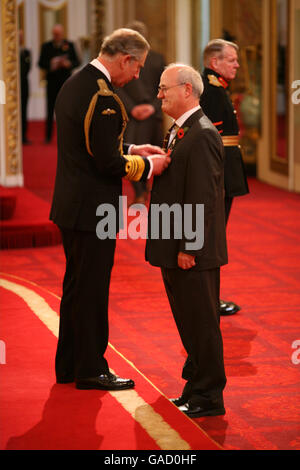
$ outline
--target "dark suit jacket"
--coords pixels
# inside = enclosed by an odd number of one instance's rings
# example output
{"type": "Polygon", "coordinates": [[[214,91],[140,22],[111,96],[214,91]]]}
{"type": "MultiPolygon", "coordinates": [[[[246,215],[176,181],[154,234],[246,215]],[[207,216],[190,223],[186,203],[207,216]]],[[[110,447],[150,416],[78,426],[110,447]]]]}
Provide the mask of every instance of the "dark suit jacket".
{"type": "MultiPolygon", "coordinates": [[[[217,128],[221,136],[230,136],[239,134],[239,127],[235,111],[228,93],[225,81],[217,82],[221,75],[210,69],[205,69],[203,75],[204,91],[201,97],[200,102],[203,111],[217,128]],[[217,79],[214,84],[209,80],[209,76],[213,76],[217,79]]],[[[240,148],[237,146],[225,147],[225,164],[224,168],[225,188],[226,196],[231,197],[244,195],[249,192],[244,165],[240,148]]]]}
{"type": "MultiPolygon", "coordinates": [[[[65,228],[80,230],[95,231],[100,218],[96,216],[96,210],[99,204],[108,203],[115,207],[118,221],[118,206],[122,188],[122,177],[126,175],[125,166],[127,161],[120,152],[119,145],[119,136],[121,132],[123,122],[120,104],[111,96],[98,96],[89,132],[90,144],[93,156],[88,153],[86,143],[84,128],[84,122],[92,97],[100,90],[96,81],[103,78],[111,91],[112,87],[102,72],[89,63],[83,69],[76,73],[65,82],[58,95],[55,108],[57,124],[57,134],[58,156],[55,186],[50,218],[58,225],[65,228]]],[[[146,179],[150,166],[149,161],[145,159],[145,168],[142,178],[146,179]]],[[[129,145],[124,145],[125,154],[129,145]]]]}
{"type": "Polygon", "coordinates": [[[145,103],[153,105],[156,111],[156,117],[162,120],[161,102],[157,97],[160,78],[165,66],[164,59],[162,55],[152,50],[150,50],[147,56],[144,67],[141,69],[139,79],[130,82],[122,88],[118,89],[117,91],[123,102],[129,115],[134,106],[145,103]]]}
{"type": "Polygon", "coordinates": [[[20,72],[21,80],[27,80],[28,74],[30,70],[31,66],[31,55],[30,50],[25,48],[21,48],[20,51],[20,72]]]}
{"type": "Polygon", "coordinates": [[[29,71],[30,73],[31,63],[31,54],[30,50],[25,48],[21,48],[20,51],[20,76],[21,90],[21,94],[22,100],[25,100],[25,104],[27,102],[29,90],[28,77],[29,71]]]}
{"type": "Polygon", "coordinates": [[[124,104],[130,120],[126,130],[126,137],[131,140],[139,144],[148,143],[155,145],[161,145],[163,136],[162,131],[162,122],[161,101],[157,97],[158,89],[160,78],[165,66],[165,62],[162,55],[152,50],[150,50],[147,56],[144,67],[141,69],[139,79],[131,81],[122,88],[117,89],[117,92],[124,104]],[[147,119],[143,121],[136,120],[131,116],[131,112],[134,107],[141,104],[150,104],[155,108],[155,113],[147,119]]]}
{"type": "MultiPolygon", "coordinates": [[[[171,154],[171,163],[162,175],[154,178],[149,213],[149,220],[148,237],[146,245],[146,258],[152,265],[169,268],[178,268],[177,257],[180,250],[196,256],[196,266],[191,269],[202,270],[215,268],[227,263],[227,254],[225,228],[224,201],[224,192],[223,147],[221,139],[216,129],[200,109],[192,115],[183,125],[184,135],[181,139],[177,138],[175,146],[171,154]],[[151,212],[152,205],[165,203],[169,205],[178,204],[183,208],[185,204],[191,204],[195,214],[196,204],[204,204],[204,247],[198,250],[186,251],[186,244],[187,240],[182,229],[183,237],[179,241],[172,233],[170,239],[162,239],[161,234],[159,239],[151,239],[151,226],[153,222],[151,212]]],[[[172,228],[174,232],[174,223],[172,228]]]]}
{"type": "Polygon", "coordinates": [[[49,41],[42,44],[42,46],[38,64],[40,68],[46,70],[46,76],[47,80],[56,83],[61,86],[64,81],[70,77],[72,70],[80,65],[80,62],[73,43],[71,41],[63,40],[61,47],[56,47],[53,41],[49,41]],[[51,70],[51,60],[58,56],[65,56],[71,63],[71,68],[67,69],[65,68],[61,68],[54,71],[51,70]]]}

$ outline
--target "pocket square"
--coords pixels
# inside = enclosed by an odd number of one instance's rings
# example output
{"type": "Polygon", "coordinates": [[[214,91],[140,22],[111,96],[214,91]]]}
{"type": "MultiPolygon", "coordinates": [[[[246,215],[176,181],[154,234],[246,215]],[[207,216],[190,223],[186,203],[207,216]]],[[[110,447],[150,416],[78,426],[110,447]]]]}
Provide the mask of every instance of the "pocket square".
{"type": "Polygon", "coordinates": [[[116,111],[113,109],[108,108],[108,109],[103,110],[101,114],[106,115],[116,114],[116,111]]]}

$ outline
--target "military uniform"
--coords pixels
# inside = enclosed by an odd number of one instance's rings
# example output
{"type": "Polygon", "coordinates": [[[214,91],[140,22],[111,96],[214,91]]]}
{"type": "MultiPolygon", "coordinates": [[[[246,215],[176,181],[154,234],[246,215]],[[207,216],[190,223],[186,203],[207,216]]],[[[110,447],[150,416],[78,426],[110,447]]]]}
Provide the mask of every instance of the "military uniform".
{"type": "Polygon", "coordinates": [[[119,197],[122,191],[122,177],[132,180],[146,179],[150,170],[150,164],[148,160],[138,156],[127,155],[129,145],[123,144],[123,135],[128,117],[124,107],[105,74],[93,65],[89,64],[64,83],[58,95],[55,108],[57,123],[58,158],[55,186],[50,218],[60,227],[66,259],[66,269],[63,284],[63,292],[60,309],[60,322],[59,337],[56,358],[56,374],[58,382],[63,383],[108,373],[108,366],[104,355],[108,342],[108,299],[110,278],[116,242],[115,238],[99,239],[96,234],[96,228],[101,218],[96,215],[98,205],[108,204],[115,209],[116,231],[119,218],[119,197]]]}
{"type": "Polygon", "coordinates": [[[204,91],[201,97],[200,103],[204,112],[217,128],[222,138],[225,149],[224,180],[225,192],[225,207],[226,223],[227,223],[233,197],[240,196],[250,193],[249,192],[245,169],[239,144],[239,128],[236,113],[232,104],[228,91],[228,83],[216,72],[210,69],[206,68],[203,74],[204,91]]]}
{"type": "Polygon", "coordinates": [[[64,39],[59,45],[52,41],[45,42],[42,46],[38,66],[46,72],[47,88],[46,87],[47,103],[46,136],[46,140],[50,141],[52,136],[54,107],[56,98],[59,91],[64,82],[70,77],[72,70],[80,65],[80,63],[73,43],[64,39]],[[61,67],[57,68],[53,67],[53,59],[58,61],[61,57],[71,62],[70,68],[61,67]]]}
{"type": "MultiPolygon", "coordinates": [[[[244,164],[241,151],[239,144],[239,128],[236,113],[230,98],[228,91],[228,83],[216,72],[206,67],[203,74],[204,91],[201,97],[200,102],[202,109],[216,127],[222,138],[225,151],[224,174],[225,202],[225,219],[227,224],[234,196],[246,195],[249,191],[244,164]]],[[[235,313],[240,310],[240,307],[232,302],[225,302],[220,300],[220,315],[230,315],[235,313]]]]}

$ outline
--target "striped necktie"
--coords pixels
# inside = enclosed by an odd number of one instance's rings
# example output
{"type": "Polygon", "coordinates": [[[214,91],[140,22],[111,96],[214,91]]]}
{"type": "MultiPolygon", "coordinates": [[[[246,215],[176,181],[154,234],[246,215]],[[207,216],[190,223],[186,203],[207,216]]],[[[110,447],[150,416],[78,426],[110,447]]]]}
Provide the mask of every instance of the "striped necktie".
{"type": "Polygon", "coordinates": [[[163,144],[163,150],[165,151],[169,148],[171,143],[173,140],[175,136],[177,131],[178,131],[179,127],[175,122],[169,129],[164,139],[163,144]],[[170,140],[171,134],[174,133],[174,135],[171,141],[170,140]]]}

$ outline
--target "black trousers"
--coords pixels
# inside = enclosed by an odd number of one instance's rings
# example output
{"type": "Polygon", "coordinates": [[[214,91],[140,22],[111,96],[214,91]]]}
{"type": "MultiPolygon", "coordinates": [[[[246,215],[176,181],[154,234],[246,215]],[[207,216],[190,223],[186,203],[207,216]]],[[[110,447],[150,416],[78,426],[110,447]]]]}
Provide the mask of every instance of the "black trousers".
{"type": "Polygon", "coordinates": [[[184,347],[187,353],[187,359],[183,367],[182,378],[187,381],[183,391],[185,398],[195,404],[205,407],[223,407],[223,392],[226,382],[223,355],[223,343],[220,329],[219,310],[220,268],[204,271],[161,268],[162,276],[174,318],[184,347]]]}
{"type": "Polygon", "coordinates": [[[225,204],[225,224],[227,225],[231,209],[233,201],[233,199],[234,198],[225,196],[224,200],[225,204]]]}
{"type": "MultiPolygon", "coordinates": [[[[163,133],[163,129],[162,120],[157,118],[154,114],[152,116],[143,121],[138,121],[132,118],[129,121],[127,125],[124,137],[126,142],[133,142],[137,145],[146,144],[148,143],[153,145],[162,146],[164,136],[163,133]]],[[[136,182],[131,182],[134,189],[136,198],[144,195],[144,193],[148,192],[147,186],[147,182],[141,181],[136,182]]]]}
{"type": "Polygon", "coordinates": [[[65,79],[64,80],[51,78],[52,79],[48,79],[47,84],[46,92],[47,110],[46,122],[45,137],[47,141],[51,140],[53,132],[54,112],[56,99],[61,87],[64,83],[65,79]]]}
{"type": "Polygon", "coordinates": [[[22,140],[24,143],[27,139],[27,110],[29,91],[28,80],[22,80],[21,83],[21,108],[22,128],[22,140]]]}
{"type": "Polygon", "coordinates": [[[75,231],[61,228],[62,238],[66,261],[66,268],[63,283],[63,290],[60,308],[60,320],[59,335],[55,363],[56,375],[58,380],[68,380],[98,376],[102,373],[108,372],[108,365],[104,356],[108,343],[108,305],[110,278],[113,264],[116,240],[99,240],[94,232],[75,231]]]}

